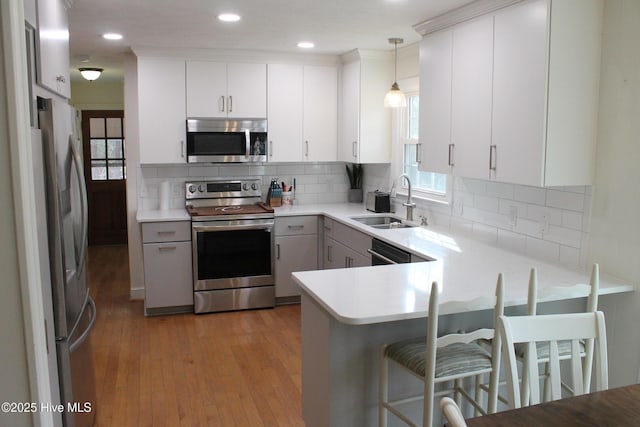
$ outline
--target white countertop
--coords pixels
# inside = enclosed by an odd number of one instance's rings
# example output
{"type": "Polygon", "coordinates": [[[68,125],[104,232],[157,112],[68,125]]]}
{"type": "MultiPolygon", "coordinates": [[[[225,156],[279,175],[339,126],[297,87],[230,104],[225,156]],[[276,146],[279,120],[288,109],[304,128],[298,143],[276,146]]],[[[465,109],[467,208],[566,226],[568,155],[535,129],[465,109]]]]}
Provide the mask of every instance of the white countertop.
{"type": "MultiPolygon", "coordinates": [[[[430,284],[435,281],[442,285],[441,314],[493,308],[492,298],[498,273],[503,272],[505,279],[505,302],[506,306],[525,304],[529,272],[532,267],[537,267],[540,298],[540,302],[587,296],[589,289],[589,271],[576,271],[490,246],[440,227],[432,226],[385,230],[372,228],[350,218],[354,216],[379,215],[366,211],[362,204],[341,203],[337,204],[298,205],[275,208],[275,216],[324,215],[419,256],[431,258],[437,261],[423,263],[300,272],[293,273],[293,277],[306,293],[339,321],[348,324],[366,324],[422,317],[426,316],[430,284]]],[[[137,211],[137,222],[178,221],[191,219],[185,209],[158,211],[137,211]]],[[[606,294],[633,291],[636,287],[600,272],[600,294],[606,294]]]]}

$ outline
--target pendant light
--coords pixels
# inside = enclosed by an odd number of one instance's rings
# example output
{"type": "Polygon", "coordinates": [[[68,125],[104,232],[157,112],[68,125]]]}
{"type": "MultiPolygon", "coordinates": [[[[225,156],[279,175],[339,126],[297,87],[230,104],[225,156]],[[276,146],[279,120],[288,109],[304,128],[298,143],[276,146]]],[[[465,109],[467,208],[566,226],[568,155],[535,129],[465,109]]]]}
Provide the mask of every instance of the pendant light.
{"type": "Polygon", "coordinates": [[[389,43],[394,44],[395,49],[394,58],[394,82],[391,87],[391,89],[386,93],[384,101],[384,106],[388,108],[397,108],[406,106],[406,98],[404,93],[400,89],[397,83],[397,48],[398,44],[403,44],[403,38],[388,38],[389,43]]]}
{"type": "Polygon", "coordinates": [[[83,68],[79,68],[79,70],[83,78],[89,81],[93,81],[97,79],[102,75],[103,69],[101,68],[93,68],[85,67],[83,68]]]}

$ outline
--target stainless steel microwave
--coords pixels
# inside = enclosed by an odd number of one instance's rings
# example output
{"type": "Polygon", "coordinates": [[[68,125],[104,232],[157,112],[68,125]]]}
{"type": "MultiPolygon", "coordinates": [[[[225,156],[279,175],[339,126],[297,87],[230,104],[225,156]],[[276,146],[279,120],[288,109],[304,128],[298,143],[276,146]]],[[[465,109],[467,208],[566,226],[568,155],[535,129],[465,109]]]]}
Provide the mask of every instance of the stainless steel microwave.
{"type": "Polygon", "coordinates": [[[267,119],[259,119],[188,118],[186,122],[187,148],[187,163],[232,163],[267,162],[267,119]]]}

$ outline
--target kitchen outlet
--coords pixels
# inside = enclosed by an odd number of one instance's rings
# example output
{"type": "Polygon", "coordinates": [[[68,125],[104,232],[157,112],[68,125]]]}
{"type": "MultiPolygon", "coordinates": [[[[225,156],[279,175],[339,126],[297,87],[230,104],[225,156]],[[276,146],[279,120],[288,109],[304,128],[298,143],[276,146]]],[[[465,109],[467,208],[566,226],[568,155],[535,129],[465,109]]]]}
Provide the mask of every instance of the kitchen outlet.
{"type": "Polygon", "coordinates": [[[517,224],[517,218],[518,210],[517,206],[513,205],[509,206],[509,221],[510,225],[515,227],[517,224]]]}
{"type": "Polygon", "coordinates": [[[461,216],[463,215],[463,200],[461,199],[455,199],[453,203],[454,214],[461,216]]]}
{"type": "Polygon", "coordinates": [[[546,234],[549,230],[549,214],[545,212],[541,215],[540,224],[540,230],[541,234],[546,234]]]}

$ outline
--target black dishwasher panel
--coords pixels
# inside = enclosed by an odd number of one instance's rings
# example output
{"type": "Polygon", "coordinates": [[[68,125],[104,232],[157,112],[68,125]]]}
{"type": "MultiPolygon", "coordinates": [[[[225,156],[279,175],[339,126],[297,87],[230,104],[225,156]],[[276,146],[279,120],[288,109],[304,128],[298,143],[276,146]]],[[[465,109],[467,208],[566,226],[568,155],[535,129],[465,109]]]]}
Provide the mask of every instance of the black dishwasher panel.
{"type": "Polygon", "coordinates": [[[411,263],[411,254],[385,242],[374,238],[372,241],[371,251],[372,259],[372,265],[384,265],[398,263],[411,263]]]}

